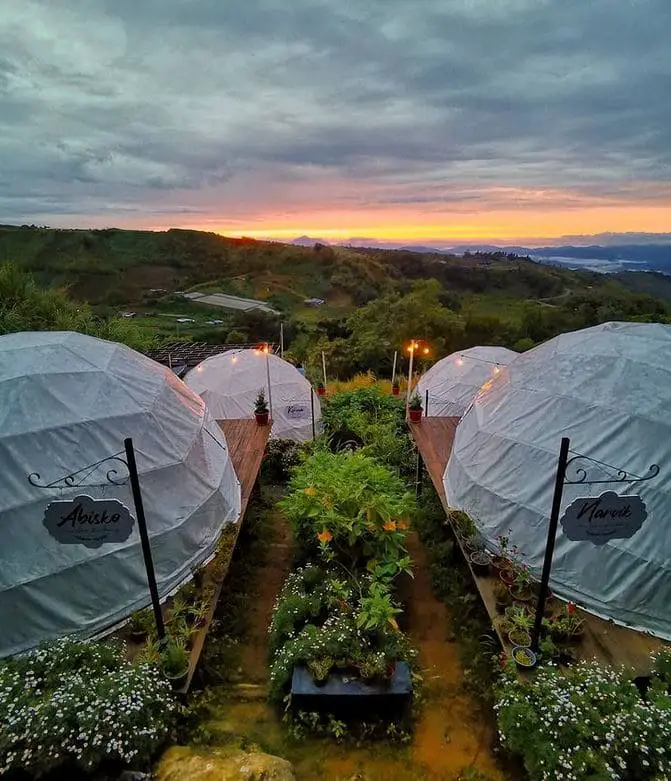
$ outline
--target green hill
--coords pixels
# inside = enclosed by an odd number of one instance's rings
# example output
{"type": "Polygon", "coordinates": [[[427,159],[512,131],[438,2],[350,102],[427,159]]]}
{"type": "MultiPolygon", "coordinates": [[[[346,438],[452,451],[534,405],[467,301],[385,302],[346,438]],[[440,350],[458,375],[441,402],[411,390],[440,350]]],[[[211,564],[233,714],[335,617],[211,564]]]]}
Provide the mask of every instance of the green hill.
{"type": "Polygon", "coordinates": [[[260,312],[233,312],[196,304],[175,293],[179,291],[216,291],[263,300],[282,313],[287,343],[296,359],[317,363],[322,349],[342,376],[360,370],[388,371],[392,353],[406,337],[422,337],[434,343],[434,356],[476,344],[499,344],[521,350],[561,332],[612,320],[668,321],[671,305],[656,295],[671,296],[667,278],[636,272],[611,276],[551,267],[504,252],[468,254],[461,256],[394,250],[300,246],[223,237],[213,233],[173,229],[163,232],[119,230],[62,230],[49,228],[0,226],[0,263],[7,261],[32,274],[43,287],[66,287],[72,299],[89,301],[95,314],[116,317],[122,307],[140,314],[133,321],[146,340],[183,338],[223,342],[278,338],[279,318],[260,312]],[[326,299],[322,307],[310,307],[303,303],[308,298],[326,299]],[[178,324],[177,318],[191,318],[194,323],[178,324]]]}

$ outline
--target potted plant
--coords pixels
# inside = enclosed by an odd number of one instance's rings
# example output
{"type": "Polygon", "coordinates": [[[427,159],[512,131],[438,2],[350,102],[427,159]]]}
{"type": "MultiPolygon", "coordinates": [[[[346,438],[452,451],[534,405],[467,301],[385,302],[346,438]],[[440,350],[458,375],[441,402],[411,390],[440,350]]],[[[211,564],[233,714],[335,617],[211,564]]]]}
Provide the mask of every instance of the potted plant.
{"type": "Polygon", "coordinates": [[[320,381],[317,387],[317,395],[321,397],[325,396],[326,390],[325,385],[321,382],[320,381]]]}
{"type": "Polygon", "coordinates": [[[155,626],[153,612],[149,607],[132,614],[128,622],[128,629],[131,641],[139,642],[145,639],[153,630],[155,626]]]}
{"type": "Polygon", "coordinates": [[[265,391],[262,389],[259,391],[255,401],[255,406],[254,410],[256,421],[258,425],[267,425],[269,418],[269,410],[265,395],[265,391]]]}
{"type": "Polygon", "coordinates": [[[525,608],[514,605],[505,609],[505,613],[503,618],[500,622],[500,628],[506,633],[511,644],[515,646],[528,646],[531,640],[530,631],[532,627],[533,621],[532,617],[525,608]]]}
{"type": "Polygon", "coordinates": [[[312,675],[314,684],[318,686],[324,685],[327,682],[330,672],[334,665],[334,659],[330,657],[325,657],[323,658],[310,660],[307,665],[309,670],[312,675]]]}
{"type": "Polygon", "coordinates": [[[490,565],[492,561],[490,554],[486,551],[482,549],[477,549],[470,553],[469,558],[470,563],[475,573],[483,576],[488,574],[490,565]]]}
{"type": "Polygon", "coordinates": [[[512,658],[519,667],[523,669],[529,669],[535,667],[537,659],[536,655],[530,648],[526,647],[515,646],[512,650],[512,658]]]}
{"type": "Polygon", "coordinates": [[[495,581],[493,585],[493,593],[496,606],[499,612],[503,612],[507,607],[512,605],[513,600],[508,588],[507,588],[503,582],[495,581]]]}
{"type": "Polygon", "coordinates": [[[400,392],[400,385],[397,379],[392,384],[392,393],[394,396],[398,396],[400,392]]]}
{"type": "Polygon", "coordinates": [[[411,422],[416,423],[421,422],[422,414],[423,411],[421,399],[418,393],[416,391],[410,400],[409,405],[409,418],[411,422]]]}
{"type": "Polygon", "coordinates": [[[514,600],[523,602],[527,602],[533,600],[534,594],[532,587],[533,581],[530,572],[527,567],[517,564],[514,568],[514,582],[509,586],[511,594],[514,600]]]}
{"type": "Polygon", "coordinates": [[[168,640],[161,652],[161,667],[166,677],[172,684],[173,688],[177,690],[183,687],[187,680],[189,665],[189,655],[185,646],[181,643],[174,640],[168,640]]]}

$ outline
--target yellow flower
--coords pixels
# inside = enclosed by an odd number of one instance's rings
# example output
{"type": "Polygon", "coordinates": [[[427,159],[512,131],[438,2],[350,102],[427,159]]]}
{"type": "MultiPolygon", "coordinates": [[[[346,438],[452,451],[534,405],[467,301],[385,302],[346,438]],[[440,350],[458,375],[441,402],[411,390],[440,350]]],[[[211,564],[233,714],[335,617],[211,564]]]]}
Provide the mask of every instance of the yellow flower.
{"type": "Polygon", "coordinates": [[[309,496],[313,496],[317,493],[316,489],[313,487],[307,487],[304,489],[304,493],[309,496]]]}
{"type": "Polygon", "coordinates": [[[383,529],[391,532],[396,531],[396,523],[393,519],[388,519],[384,524],[383,529]]]}
{"type": "Polygon", "coordinates": [[[321,544],[325,544],[329,542],[333,539],[333,535],[331,533],[328,529],[324,528],[321,532],[317,534],[317,538],[321,544]]]}

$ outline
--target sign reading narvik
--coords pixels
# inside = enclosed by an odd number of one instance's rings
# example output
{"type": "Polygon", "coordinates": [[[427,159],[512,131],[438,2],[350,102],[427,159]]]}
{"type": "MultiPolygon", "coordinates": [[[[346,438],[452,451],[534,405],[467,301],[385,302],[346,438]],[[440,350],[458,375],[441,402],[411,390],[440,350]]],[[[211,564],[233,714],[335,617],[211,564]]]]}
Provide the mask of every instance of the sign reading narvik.
{"type": "Polygon", "coordinates": [[[561,520],[564,532],[571,541],[590,541],[597,545],[602,545],[612,539],[624,539],[633,536],[641,527],[647,516],[646,505],[639,496],[620,496],[609,490],[598,497],[580,498],[573,501],[567,508],[561,520]]]}
{"type": "Polygon", "coordinates": [[[128,508],[117,499],[95,499],[87,495],[80,495],[68,500],[54,500],[46,507],[43,522],[50,534],[61,544],[81,544],[95,549],[105,543],[119,543],[129,539],[135,520],[128,508]]]}

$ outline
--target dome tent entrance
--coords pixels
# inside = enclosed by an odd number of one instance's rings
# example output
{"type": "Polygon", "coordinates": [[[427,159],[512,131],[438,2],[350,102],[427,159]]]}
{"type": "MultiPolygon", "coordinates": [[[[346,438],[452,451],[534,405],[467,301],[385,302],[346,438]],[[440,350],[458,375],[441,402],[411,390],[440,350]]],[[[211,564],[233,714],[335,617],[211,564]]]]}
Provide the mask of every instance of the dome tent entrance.
{"type": "Polygon", "coordinates": [[[460,417],[466,410],[484,383],[493,378],[501,368],[506,366],[519,355],[511,350],[496,346],[479,346],[450,354],[433,365],[420,379],[416,388],[424,405],[428,393],[428,403],[427,414],[436,417],[460,417]]]}
{"type": "MultiPolygon", "coordinates": [[[[661,466],[660,477],[645,483],[610,485],[565,484],[560,515],[577,497],[598,496],[608,489],[622,495],[637,494],[646,502],[648,515],[641,529],[628,539],[614,539],[604,545],[569,541],[559,524],[550,583],[557,596],[572,600],[598,616],[671,639],[671,529],[666,521],[671,510],[671,488],[666,471],[671,467],[671,326],[655,324],[610,323],[560,336],[521,355],[480,392],[459,423],[443,482],[449,504],[470,513],[490,547],[496,549],[498,535],[507,534],[537,578],[541,574],[561,437],[569,437],[572,450],[643,476],[653,462],[661,466]]],[[[612,478],[612,471],[604,471],[599,478],[612,478]]]]}
{"type": "Polygon", "coordinates": [[[268,401],[268,371],[270,376],[273,424],[271,437],[305,442],[313,437],[311,397],[314,410],[316,433],[321,429],[321,410],[318,398],[314,393],[309,381],[290,363],[271,353],[267,355],[260,350],[243,349],[227,351],[207,359],[199,364],[186,375],[185,382],[188,387],[201,396],[215,420],[254,418],[254,402],[260,390],[264,391],[268,401]]]}
{"type": "Polygon", "coordinates": [[[73,633],[91,636],[125,619],[131,612],[150,603],[137,523],[127,542],[92,547],[59,544],[43,526],[44,509],[54,499],[68,499],[83,494],[98,498],[117,499],[133,510],[130,482],[115,486],[106,481],[107,469],[93,470],[77,488],[38,488],[28,481],[29,474],[38,473],[44,485],[122,451],[125,437],[133,438],[158,588],[162,599],[191,576],[191,570],[213,555],[223,525],[239,520],[241,489],[230,459],[224,436],[199,399],[171,371],[127,347],[75,333],[16,333],[0,337],[0,458],[3,468],[0,508],[0,657],[32,648],[43,640],[73,633]]]}

